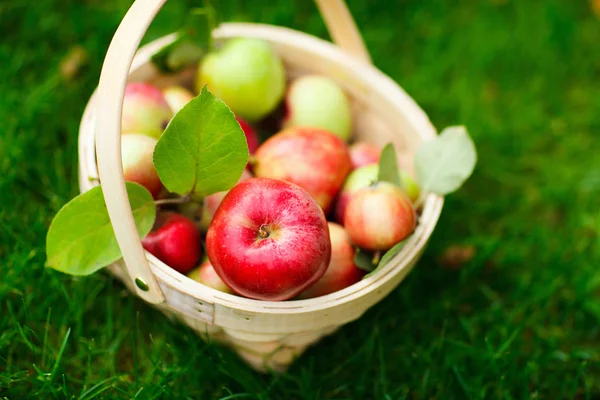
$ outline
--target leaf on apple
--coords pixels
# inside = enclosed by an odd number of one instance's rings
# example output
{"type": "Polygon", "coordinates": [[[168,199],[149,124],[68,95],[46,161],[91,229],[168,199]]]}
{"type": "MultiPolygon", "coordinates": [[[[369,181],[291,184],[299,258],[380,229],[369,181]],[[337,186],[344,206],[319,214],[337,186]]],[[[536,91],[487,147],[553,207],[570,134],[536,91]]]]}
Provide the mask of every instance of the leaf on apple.
{"type": "Polygon", "coordinates": [[[244,132],[232,112],[224,103],[209,92],[205,85],[199,95],[192,100],[175,115],[155,146],[154,155],[154,163],[161,182],[170,192],[182,195],[191,194],[201,198],[217,192],[228,190],[238,182],[248,162],[249,152],[244,132]]]}
{"type": "MultiPolygon", "coordinates": [[[[97,186],[90,190],[77,196],[61,208],[52,221],[47,234],[46,243],[47,262],[46,266],[67,274],[79,276],[89,275],[110,264],[122,257],[109,217],[101,187],[97,186]]],[[[139,184],[131,182],[126,182],[126,187],[138,234],[142,238],[150,232],[155,221],[156,209],[153,198],[149,191],[139,184]]]]}
{"type": "Polygon", "coordinates": [[[435,193],[439,195],[445,195],[455,191],[466,181],[473,172],[477,159],[475,146],[464,126],[453,126],[445,129],[434,140],[423,143],[415,153],[415,169],[417,182],[423,191],[435,193]]]}
{"type": "Polygon", "coordinates": [[[359,268],[365,271],[369,272],[373,271],[376,267],[376,263],[373,263],[374,259],[374,254],[363,249],[357,247],[355,252],[354,261],[355,265],[359,268]]]}
{"type": "Polygon", "coordinates": [[[392,143],[388,143],[383,149],[380,156],[379,165],[379,169],[378,180],[391,183],[397,186],[401,187],[401,179],[399,173],[395,150],[392,143]]]}
{"type": "Polygon", "coordinates": [[[388,264],[402,249],[405,245],[408,239],[407,238],[401,241],[396,244],[390,249],[384,253],[376,267],[371,270],[367,275],[365,275],[363,279],[373,274],[381,268],[388,264]]]}

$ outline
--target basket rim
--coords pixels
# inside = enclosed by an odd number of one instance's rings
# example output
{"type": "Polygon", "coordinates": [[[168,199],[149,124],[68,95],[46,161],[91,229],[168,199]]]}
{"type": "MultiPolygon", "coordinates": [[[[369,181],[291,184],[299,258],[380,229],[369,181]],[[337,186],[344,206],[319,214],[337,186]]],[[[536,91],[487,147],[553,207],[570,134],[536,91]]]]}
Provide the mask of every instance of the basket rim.
{"type": "MultiPolygon", "coordinates": [[[[303,300],[269,301],[252,299],[225,293],[201,284],[176,271],[145,250],[146,257],[154,274],[162,285],[168,285],[186,295],[217,305],[246,312],[268,314],[306,313],[317,311],[324,311],[337,305],[358,299],[374,291],[389,279],[405,270],[413,259],[418,256],[426,245],[440,217],[445,197],[430,193],[426,197],[421,218],[424,222],[419,224],[415,232],[408,240],[404,248],[393,257],[388,264],[369,276],[354,284],[339,291],[323,296],[303,300]]],[[[264,39],[270,42],[279,42],[289,45],[289,38],[310,46],[311,50],[340,64],[345,64],[361,71],[362,76],[381,85],[385,85],[393,89],[411,111],[411,116],[407,118],[407,122],[414,127],[419,122],[428,129],[414,129],[423,140],[431,139],[438,135],[426,114],[411,96],[393,80],[377,68],[352,56],[331,42],[294,29],[268,24],[244,22],[242,23],[223,23],[212,33],[216,40],[227,39],[241,35],[264,39]]],[[[91,155],[95,160],[94,130],[89,131],[90,121],[94,116],[94,105],[97,99],[97,86],[89,97],[80,122],[78,159],[80,174],[84,165],[97,176],[98,172],[96,162],[89,162],[89,144],[86,140],[91,141],[93,150],[91,155]]],[[[148,62],[151,55],[177,38],[176,33],[171,33],[146,43],[138,49],[130,71],[130,75],[148,62]]],[[[85,192],[100,183],[90,181],[88,173],[85,177],[80,177],[80,191],[85,192]]]]}

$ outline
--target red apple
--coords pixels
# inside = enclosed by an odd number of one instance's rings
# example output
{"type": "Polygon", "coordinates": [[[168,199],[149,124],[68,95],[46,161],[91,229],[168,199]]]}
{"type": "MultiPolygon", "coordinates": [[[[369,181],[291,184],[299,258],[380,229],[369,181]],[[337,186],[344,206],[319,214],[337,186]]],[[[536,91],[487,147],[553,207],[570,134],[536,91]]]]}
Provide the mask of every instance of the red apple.
{"type": "Polygon", "coordinates": [[[226,293],[232,294],[234,293],[223,281],[216,272],[213,267],[209,260],[205,260],[199,267],[191,271],[188,275],[188,277],[204,285],[212,288],[226,293]]]}
{"type": "Polygon", "coordinates": [[[153,161],[153,153],[157,140],[146,135],[129,133],[121,135],[121,152],[124,176],[125,180],[135,182],[145,187],[152,195],[156,199],[159,195],[163,186],[157,173],[153,161]]]}
{"type": "Polygon", "coordinates": [[[367,165],[380,163],[379,162],[381,151],[381,149],[377,146],[366,142],[360,141],[354,143],[349,146],[349,150],[352,163],[354,169],[359,168],[367,165]]]}
{"type": "Polygon", "coordinates": [[[380,182],[362,189],[352,194],[347,206],[345,216],[345,227],[353,243],[362,248],[369,250],[387,250],[410,235],[414,231],[416,224],[416,213],[409,198],[402,189],[395,185],[385,182],[380,182]]]}
{"type": "Polygon", "coordinates": [[[122,108],[122,120],[121,133],[137,133],[147,135],[157,139],[161,136],[171,119],[173,114],[161,90],[157,87],[144,82],[136,82],[127,84],[125,90],[122,108]]]}
{"type": "Polygon", "coordinates": [[[332,251],[330,263],[326,272],[317,282],[301,294],[299,298],[304,299],[322,296],[341,290],[352,285],[361,280],[365,273],[354,264],[355,249],[353,246],[347,233],[341,225],[332,222],[328,222],[332,251]]]}
{"type": "Polygon", "coordinates": [[[187,273],[197,265],[201,256],[201,238],[200,233],[193,222],[184,216],[173,212],[166,212],[159,215],[153,229],[142,241],[143,247],[149,252],[166,264],[177,271],[184,274],[187,273]]]}
{"type": "Polygon", "coordinates": [[[323,129],[302,127],[296,127],[283,130],[266,140],[259,148],[255,155],[254,172],[256,176],[284,180],[297,184],[308,192],[327,213],[351,168],[351,161],[346,143],[335,135],[323,129]]]}
{"type": "Polygon", "coordinates": [[[276,301],[287,300],[297,295],[321,278],[326,270],[331,258],[331,246],[327,222],[323,211],[312,197],[299,186],[286,181],[263,178],[252,178],[235,185],[223,199],[210,225],[206,238],[207,256],[222,280],[238,294],[254,299],[276,301]]]}
{"type": "Polygon", "coordinates": [[[237,115],[236,117],[237,120],[245,134],[249,151],[250,154],[254,154],[259,146],[259,140],[257,134],[252,126],[252,125],[237,115]]]}
{"type": "MultiPolygon", "coordinates": [[[[358,168],[352,171],[347,177],[337,199],[335,210],[335,220],[340,224],[345,225],[344,218],[345,211],[349,200],[352,194],[357,191],[368,186],[377,181],[379,173],[379,164],[370,164],[358,168]]],[[[401,169],[398,170],[401,180],[401,187],[413,203],[419,198],[420,190],[416,182],[408,173],[401,169]]]]}

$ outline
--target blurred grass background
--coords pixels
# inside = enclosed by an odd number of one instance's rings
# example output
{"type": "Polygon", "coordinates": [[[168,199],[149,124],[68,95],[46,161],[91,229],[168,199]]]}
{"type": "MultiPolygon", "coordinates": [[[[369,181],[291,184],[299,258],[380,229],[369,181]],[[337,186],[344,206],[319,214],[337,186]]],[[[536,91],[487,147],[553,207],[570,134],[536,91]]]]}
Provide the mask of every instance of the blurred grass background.
{"type": "MultiPolygon", "coordinates": [[[[171,322],[130,294],[105,273],[77,279],[44,269],[45,232],[52,217],[64,203],[77,194],[77,129],[84,105],[96,85],[106,49],[131,0],[1,0],[0,15],[0,397],[8,399],[215,399],[430,399],[499,398],[591,399],[600,397],[600,238],[600,163],[598,137],[600,130],[600,21],[588,1],[440,0],[348,1],[377,67],[397,81],[424,108],[437,128],[464,123],[476,142],[480,160],[475,174],[459,192],[448,196],[443,214],[422,261],[398,289],[360,319],[310,349],[285,375],[261,375],[253,372],[227,350],[204,343],[188,329],[171,322]]],[[[328,38],[313,2],[281,0],[266,3],[226,0],[214,2],[224,19],[271,23],[290,27],[328,38]]],[[[170,1],[154,22],[144,42],[174,30],[194,1],[170,1]]]]}

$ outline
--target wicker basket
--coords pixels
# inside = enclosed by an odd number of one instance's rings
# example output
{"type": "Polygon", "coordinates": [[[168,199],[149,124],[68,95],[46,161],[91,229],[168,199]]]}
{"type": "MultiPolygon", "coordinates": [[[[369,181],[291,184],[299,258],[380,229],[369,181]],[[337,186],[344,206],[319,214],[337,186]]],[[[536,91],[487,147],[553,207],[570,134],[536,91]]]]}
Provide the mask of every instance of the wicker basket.
{"type": "MultiPolygon", "coordinates": [[[[329,295],[308,300],[277,302],[257,301],[223,293],[200,284],[175,271],[144,250],[136,231],[125,188],[120,151],[120,118],[125,87],[127,81],[149,81],[161,87],[175,82],[189,84],[193,78],[192,69],[173,76],[162,76],[149,61],[151,55],[176,38],[170,34],[137,50],[147,28],[166,0],[137,0],[131,7],[115,34],[107,53],[98,88],[90,98],[81,121],[79,143],[79,176],[81,193],[90,190],[100,180],[113,227],[124,258],[108,267],[130,290],[171,317],[181,320],[204,337],[228,345],[257,370],[285,370],[305,349],[344,324],[357,319],[368,309],[397,287],[419,259],[439,218],[444,198],[434,195],[427,195],[417,229],[403,249],[389,264],[353,286],[329,295]]],[[[317,4],[331,34],[337,45],[294,30],[263,24],[223,24],[213,32],[216,40],[238,37],[252,37],[267,40],[284,61],[289,77],[310,73],[327,75],[343,86],[352,99],[355,122],[355,137],[380,145],[392,141],[406,167],[410,167],[414,151],[421,142],[434,137],[436,132],[424,112],[396,83],[372,66],[354,22],[342,0],[318,0],[317,4]]]]}

